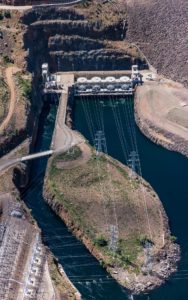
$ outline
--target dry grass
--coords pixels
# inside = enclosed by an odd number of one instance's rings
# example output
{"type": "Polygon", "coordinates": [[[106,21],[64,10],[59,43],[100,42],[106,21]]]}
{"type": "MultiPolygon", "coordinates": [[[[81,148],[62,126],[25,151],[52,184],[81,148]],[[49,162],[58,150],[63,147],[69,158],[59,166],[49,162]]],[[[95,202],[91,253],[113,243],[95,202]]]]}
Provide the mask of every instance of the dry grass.
{"type": "MultiPolygon", "coordinates": [[[[10,121],[8,125],[1,135],[0,138],[0,143],[3,143],[7,138],[10,139],[18,134],[20,131],[25,130],[27,123],[27,118],[29,111],[31,103],[30,102],[30,98],[28,94],[27,96],[27,87],[25,87],[25,83],[26,81],[28,86],[30,85],[31,87],[31,77],[21,72],[20,72],[15,75],[14,76],[14,80],[16,87],[16,93],[17,99],[15,109],[10,121]]],[[[4,104],[4,109],[6,109],[6,107],[4,104]]]]}
{"type": "MultiPolygon", "coordinates": [[[[0,33],[1,37],[0,41],[0,66],[3,71],[11,63],[13,63],[22,70],[25,65],[24,58],[25,60],[25,52],[23,48],[23,41],[24,25],[20,23],[20,18],[22,13],[18,11],[11,11],[8,17],[5,11],[0,10],[0,14],[4,16],[0,21],[0,33]]],[[[6,148],[6,144],[7,144],[11,141],[19,140],[18,134],[21,133],[22,135],[25,131],[29,107],[30,106],[26,96],[22,92],[22,88],[18,83],[18,79],[17,81],[19,75],[15,75],[14,80],[15,78],[16,87],[17,101],[16,105],[15,110],[10,121],[8,125],[4,131],[0,136],[0,144],[4,144],[2,148],[6,148]]],[[[1,81],[0,84],[0,123],[4,119],[8,111],[9,95],[8,89],[6,91],[1,88],[1,81]],[[2,106],[1,103],[1,99],[3,99],[2,106]],[[4,95],[1,98],[1,93],[4,95]]],[[[26,76],[22,73],[19,73],[21,77],[26,76]]],[[[30,83],[32,78],[29,78],[30,83]]]]}
{"type": "Polygon", "coordinates": [[[105,27],[119,22],[126,19],[126,6],[124,5],[120,7],[119,1],[116,0],[112,2],[108,2],[104,3],[106,1],[92,0],[87,0],[82,4],[78,5],[78,8],[80,8],[82,13],[84,13],[89,21],[96,22],[99,24],[103,25],[105,27]]]}
{"type": "Polygon", "coordinates": [[[2,122],[6,115],[8,109],[9,99],[9,92],[6,84],[3,78],[2,74],[0,74],[0,123],[2,122]]]}
{"type": "MultiPolygon", "coordinates": [[[[24,27],[22,23],[21,25],[20,18],[22,14],[21,12],[15,10],[10,12],[10,17],[5,17],[4,16],[2,20],[0,20],[0,32],[1,36],[0,43],[0,65],[7,65],[8,62],[14,62],[19,67],[21,68],[26,65],[24,61],[25,57],[25,52],[23,48],[23,39],[24,27]]],[[[0,15],[5,15],[6,12],[0,10],[0,15]]]]}

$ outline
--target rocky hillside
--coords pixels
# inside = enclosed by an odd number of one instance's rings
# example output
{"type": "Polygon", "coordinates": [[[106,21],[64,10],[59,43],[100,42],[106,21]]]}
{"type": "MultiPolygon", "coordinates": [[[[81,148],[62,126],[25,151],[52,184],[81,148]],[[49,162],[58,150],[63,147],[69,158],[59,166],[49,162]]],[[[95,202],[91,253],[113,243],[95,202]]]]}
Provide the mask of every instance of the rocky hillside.
{"type": "Polygon", "coordinates": [[[145,65],[145,61],[138,51],[136,52],[134,48],[130,45],[121,48],[116,44],[122,40],[127,27],[124,14],[114,14],[110,9],[111,6],[101,14],[102,9],[101,5],[96,5],[95,9],[92,14],[91,8],[78,7],[73,9],[69,8],[56,7],[38,8],[28,12],[24,15],[22,20],[27,26],[27,30],[24,39],[25,48],[29,49],[28,62],[28,66],[30,70],[38,70],[40,73],[41,63],[48,61],[51,71],[90,70],[130,69],[132,64],[137,63],[143,68],[145,65]]]}
{"type": "Polygon", "coordinates": [[[131,0],[127,0],[128,6],[128,25],[127,38],[131,41],[137,44],[147,57],[152,65],[161,73],[170,78],[183,83],[188,87],[188,62],[187,58],[188,48],[188,4],[186,0],[131,0]]]}

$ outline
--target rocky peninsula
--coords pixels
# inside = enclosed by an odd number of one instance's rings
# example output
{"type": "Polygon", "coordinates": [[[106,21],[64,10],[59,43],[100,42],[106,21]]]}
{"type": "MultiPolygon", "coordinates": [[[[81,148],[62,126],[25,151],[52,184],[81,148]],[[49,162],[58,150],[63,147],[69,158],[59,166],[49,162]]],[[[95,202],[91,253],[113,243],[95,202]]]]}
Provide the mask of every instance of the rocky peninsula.
{"type": "Polygon", "coordinates": [[[47,202],[51,207],[62,219],[72,231],[85,245],[88,249],[101,263],[114,278],[123,286],[127,288],[136,294],[148,291],[162,284],[169,275],[176,270],[176,265],[179,258],[179,246],[173,242],[168,225],[168,219],[157,195],[148,183],[137,175],[131,177],[131,170],[114,159],[106,155],[102,154],[98,157],[93,149],[85,143],[83,143],[75,147],[71,151],[60,155],[50,159],[48,165],[44,188],[44,196],[47,202]],[[110,234],[109,221],[115,225],[114,204],[118,221],[119,234],[116,251],[113,251],[110,246],[110,234]],[[147,263],[147,256],[148,246],[151,264],[147,263]]]}

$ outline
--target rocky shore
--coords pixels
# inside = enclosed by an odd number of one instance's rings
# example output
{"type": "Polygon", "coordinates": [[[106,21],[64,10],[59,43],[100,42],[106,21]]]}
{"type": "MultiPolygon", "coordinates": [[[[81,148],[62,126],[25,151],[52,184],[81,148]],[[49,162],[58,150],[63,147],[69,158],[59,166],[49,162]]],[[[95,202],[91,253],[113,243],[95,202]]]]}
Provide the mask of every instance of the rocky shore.
{"type": "Polygon", "coordinates": [[[180,137],[169,132],[152,124],[149,120],[141,118],[138,114],[137,112],[136,103],[135,104],[135,119],[138,126],[142,133],[147,137],[153,142],[158,145],[162,146],[168,150],[178,152],[188,157],[188,141],[185,140],[180,137]],[[164,139],[162,138],[157,138],[160,136],[166,137],[164,139]]]}

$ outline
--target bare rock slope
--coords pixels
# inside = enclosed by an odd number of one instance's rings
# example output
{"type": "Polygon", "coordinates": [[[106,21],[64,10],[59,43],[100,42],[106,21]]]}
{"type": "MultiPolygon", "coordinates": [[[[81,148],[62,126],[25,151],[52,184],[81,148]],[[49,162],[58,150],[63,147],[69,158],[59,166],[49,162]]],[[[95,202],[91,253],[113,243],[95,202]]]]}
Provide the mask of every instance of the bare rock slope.
{"type": "Polygon", "coordinates": [[[174,80],[176,80],[188,86],[188,60],[187,56],[188,50],[188,2],[185,0],[138,0],[127,0],[128,20],[128,25],[127,38],[131,41],[137,44],[147,57],[152,65],[162,74],[174,80]]]}

